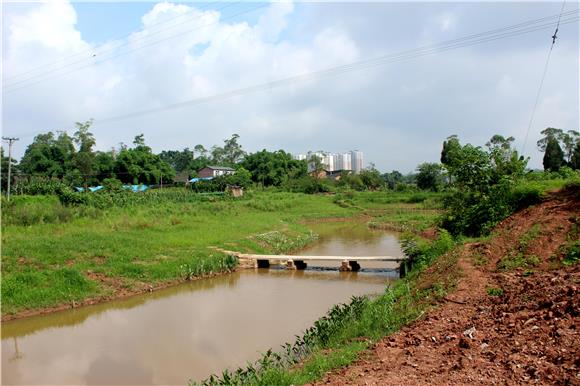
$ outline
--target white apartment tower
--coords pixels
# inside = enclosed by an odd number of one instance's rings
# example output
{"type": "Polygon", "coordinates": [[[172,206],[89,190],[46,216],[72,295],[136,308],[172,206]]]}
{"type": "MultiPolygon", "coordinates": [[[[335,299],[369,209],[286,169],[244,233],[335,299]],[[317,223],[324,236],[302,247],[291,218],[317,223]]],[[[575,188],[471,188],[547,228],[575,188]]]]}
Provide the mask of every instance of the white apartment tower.
{"type": "MultiPolygon", "coordinates": [[[[337,171],[341,170],[348,171],[352,171],[355,173],[359,173],[362,171],[364,163],[363,156],[363,152],[356,150],[354,151],[339,153],[329,153],[321,151],[313,152],[309,152],[306,154],[298,154],[294,155],[294,159],[299,160],[310,160],[313,156],[317,156],[321,161],[325,170],[330,171],[337,171]]],[[[310,172],[314,170],[314,164],[310,161],[308,164],[308,171],[310,172]]]]}
{"type": "Polygon", "coordinates": [[[351,158],[351,170],[356,174],[360,173],[363,169],[364,162],[363,159],[363,152],[356,150],[350,152],[351,158]]]}

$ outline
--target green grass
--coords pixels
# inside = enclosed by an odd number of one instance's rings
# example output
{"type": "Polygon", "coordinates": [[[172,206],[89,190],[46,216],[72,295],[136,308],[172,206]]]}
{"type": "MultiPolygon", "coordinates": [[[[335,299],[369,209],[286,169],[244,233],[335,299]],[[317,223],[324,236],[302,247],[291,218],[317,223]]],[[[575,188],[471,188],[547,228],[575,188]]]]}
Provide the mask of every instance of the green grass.
{"type": "Polygon", "coordinates": [[[300,385],[314,381],[323,377],[325,373],[333,369],[348,365],[358,358],[359,353],[368,347],[368,342],[352,342],[333,349],[317,351],[304,363],[291,372],[278,369],[267,369],[261,376],[260,381],[253,383],[259,385],[300,385]]]}
{"type": "Polygon", "coordinates": [[[538,256],[528,253],[527,250],[529,243],[540,235],[541,229],[540,224],[534,224],[520,239],[518,245],[507,253],[499,262],[497,268],[501,271],[508,271],[520,268],[524,268],[525,269],[537,266],[541,261],[538,256]]]}
{"type": "MultiPolygon", "coordinates": [[[[153,283],[187,277],[205,272],[218,271],[228,267],[225,256],[207,247],[213,246],[226,248],[239,242],[250,248],[263,248],[258,242],[247,238],[253,235],[275,230],[288,232],[303,244],[309,232],[306,226],[299,224],[299,219],[354,215],[357,210],[340,208],[327,197],[284,193],[263,193],[244,200],[222,199],[213,201],[183,202],[168,202],[157,204],[99,210],[96,217],[76,216],[61,222],[40,220],[32,225],[9,225],[19,220],[4,215],[2,238],[2,305],[4,314],[26,309],[44,307],[104,294],[112,290],[100,282],[89,280],[86,273],[91,272],[109,277],[128,285],[141,282],[153,283]],[[64,271],[76,273],[76,280],[61,276],[64,271]]],[[[64,207],[52,197],[20,198],[21,205],[15,200],[13,213],[21,219],[24,213],[30,218],[54,218],[51,213],[63,210],[79,211],[87,208],[64,207]]],[[[296,246],[289,241],[272,249],[277,252],[296,246]]]]}
{"type": "Polygon", "coordinates": [[[503,296],[504,292],[501,288],[490,287],[486,289],[488,295],[494,297],[499,297],[503,296]]]}
{"type": "Polygon", "coordinates": [[[370,227],[377,229],[382,229],[393,230],[403,232],[409,231],[418,232],[423,231],[433,226],[439,217],[441,212],[436,210],[426,210],[410,207],[392,207],[390,208],[386,208],[382,211],[382,215],[379,215],[372,220],[369,224],[370,227]]]}
{"type": "Polygon", "coordinates": [[[173,280],[190,278],[206,273],[232,269],[232,261],[209,247],[246,251],[281,253],[300,248],[316,239],[303,221],[331,217],[349,217],[357,215],[384,202],[407,202],[410,194],[379,192],[349,193],[348,198],[358,202],[356,206],[343,207],[335,202],[332,196],[277,192],[251,192],[242,199],[201,195],[174,189],[165,189],[134,199],[112,200],[111,207],[100,209],[85,205],[63,206],[55,196],[14,196],[10,203],[3,201],[2,222],[2,310],[4,314],[56,305],[114,293],[115,287],[137,288],[173,280]],[[62,271],[75,272],[76,281],[62,277],[62,271]],[[97,275],[105,280],[91,280],[90,275],[97,275]]]}
{"type": "Polygon", "coordinates": [[[412,192],[403,193],[397,192],[381,195],[370,192],[361,192],[350,200],[355,207],[364,208],[366,214],[374,218],[369,222],[369,228],[391,230],[402,232],[420,232],[432,227],[436,224],[438,219],[442,213],[441,209],[443,194],[439,193],[429,192],[412,193],[412,192]]]}

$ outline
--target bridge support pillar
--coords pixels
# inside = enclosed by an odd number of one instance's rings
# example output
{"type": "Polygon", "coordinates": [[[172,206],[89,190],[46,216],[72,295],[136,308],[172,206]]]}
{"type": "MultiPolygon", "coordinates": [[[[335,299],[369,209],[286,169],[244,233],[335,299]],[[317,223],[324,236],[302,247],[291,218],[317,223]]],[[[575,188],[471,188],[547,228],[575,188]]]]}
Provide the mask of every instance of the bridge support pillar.
{"type": "Polygon", "coordinates": [[[306,263],[302,260],[295,260],[294,263],[297,270],[305,270],[307,267],[307,263],[306,263]]]}
{"type": "Polygon", "coordinates": [[[257,268],[268,268],[270,267],[270,263],[268,259],[258,259],[257,262],[257,268]]]}
{"type": "Polygon", "coordinates": [[[351,271],[357,272],[359,271],[361,267],[359,263],[356,261],[351,260],[350,262],[349,260],[349,266],[351,271]]]}
{"type": "Polygon", "coordinates": [[[339,271],[352,271],[356,272],[360,270],[361,266],[360,265],[357,261],[353,260],[343,260],[339,269],[339,271]]]}
{"type": "Polygon", "coordinates": [[[287,260],[286,265],[286,269],[291,270],[296,270],[297,268],[294,261],[290,259],[291,260],[287,260]]]}
{"type": "Polygon", "coordinates": [[[405,277],[406,275],[407,267],[407,263],[406,261],[402,261],[399,266],[399,276],[401,279],[405,277]]]}

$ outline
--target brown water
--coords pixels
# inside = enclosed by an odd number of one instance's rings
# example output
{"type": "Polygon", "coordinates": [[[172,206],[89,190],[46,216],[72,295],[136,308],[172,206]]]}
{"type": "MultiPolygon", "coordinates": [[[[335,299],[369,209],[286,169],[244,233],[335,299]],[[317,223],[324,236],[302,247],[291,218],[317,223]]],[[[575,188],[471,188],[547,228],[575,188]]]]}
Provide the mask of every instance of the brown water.
{"type": "MultiPolygon", "coordinates": [[[[291,341],[336,303],[345,302],[353,295],[381,293],[387,281],[397,277],[394,272],[385,271],[382,267],[375,267],[364,272],[354,273],[312,268],[305,271],[267,270],[247,270],[224,276],[198,281],[129,299],[6,323],[2,324],[2,384],[185,384],[189,378],[199,380],[228,367],[235,367],[256,359],[269,348],[277,348],[286,341],[291,341]]],[[[365,226],[326,224],[313,227],[323,236],[304,254],[365,255],[400,255],[396,235],[367,231],[365,226]]]]}

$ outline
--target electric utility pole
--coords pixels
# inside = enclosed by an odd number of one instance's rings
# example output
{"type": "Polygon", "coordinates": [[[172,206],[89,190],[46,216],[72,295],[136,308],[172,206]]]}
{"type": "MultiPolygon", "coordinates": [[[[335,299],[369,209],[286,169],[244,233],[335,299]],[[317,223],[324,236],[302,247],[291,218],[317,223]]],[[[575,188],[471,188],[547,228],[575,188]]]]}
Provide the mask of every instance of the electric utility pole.
{"type": "Polygon", "coordinates": [[[14,142],[20,139],[19,138],[11,137],[1,137],[4,141],[8,142],[9,146],[8,155],[9,160],[8,161],[8,170],[7,191],[7,200],[11,199],[10,198],[11,184],[11,154],[13,141],[14,142]]]}

